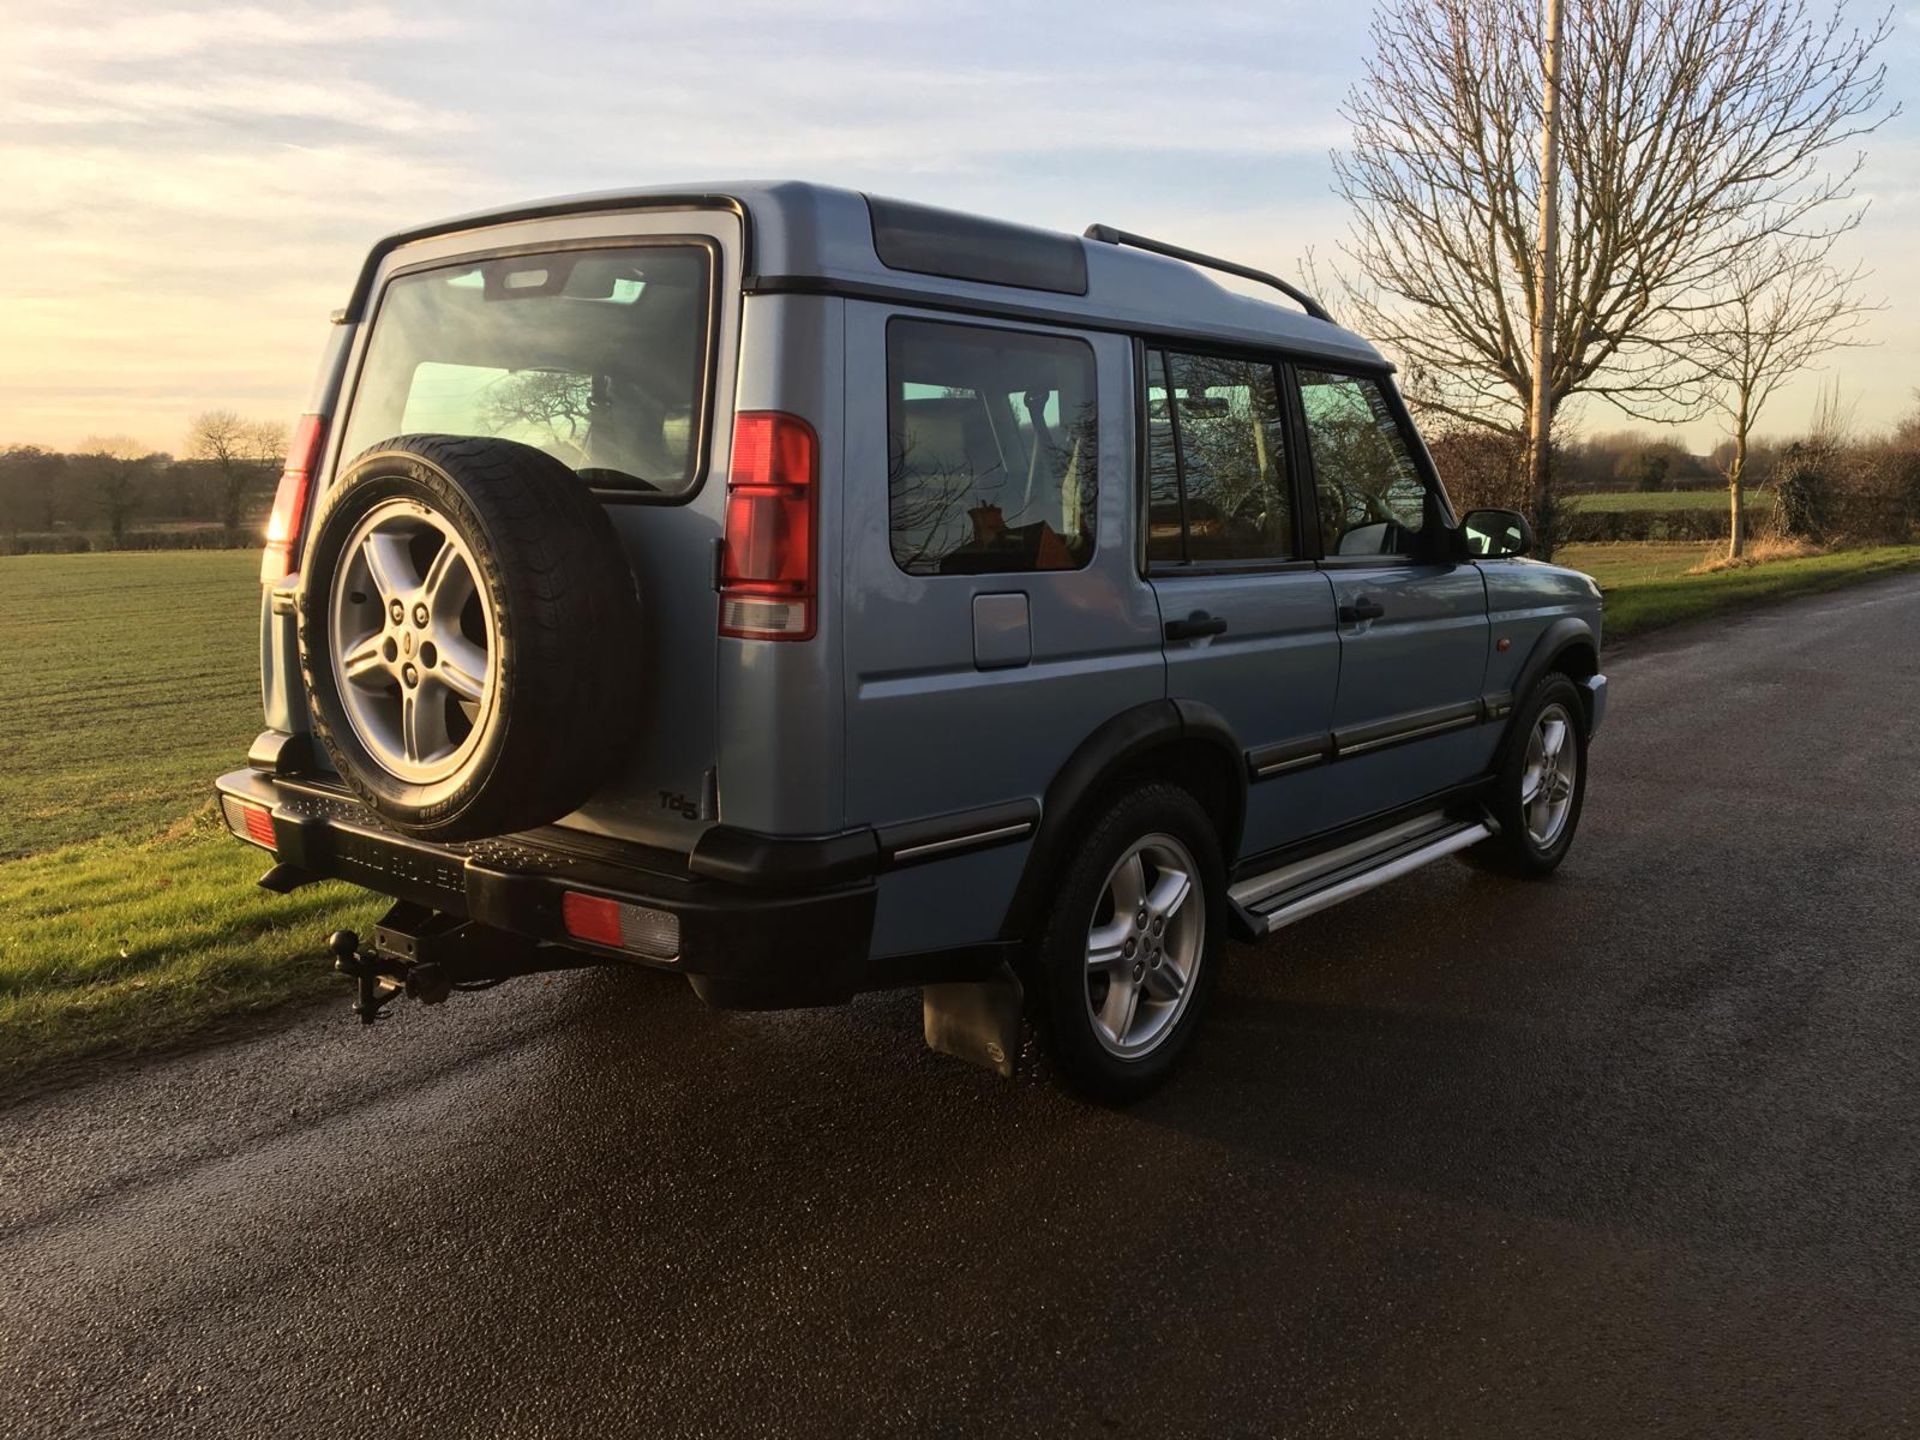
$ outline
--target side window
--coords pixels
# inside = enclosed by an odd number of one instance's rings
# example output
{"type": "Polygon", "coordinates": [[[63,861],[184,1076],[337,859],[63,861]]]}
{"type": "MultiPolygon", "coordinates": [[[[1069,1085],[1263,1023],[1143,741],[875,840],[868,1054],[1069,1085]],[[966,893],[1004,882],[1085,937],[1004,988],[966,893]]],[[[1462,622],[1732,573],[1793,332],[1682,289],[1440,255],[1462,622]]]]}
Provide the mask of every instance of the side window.
{"type": "Polygon", "coordinates": [[[1090,345],[1073,338],[939,322],[896,319],[887,331],[890,530],[893,559],[907,573],[927,575],[995,573],[1074,569],[1085,565],[1092,554],[1096,522],[1098,426],[1095,362],[1090,345]]]}
{"type": "Polygon", "coordinates": [[[1403,432],[1377,380],[1301,368],[1299,381],[1313,467],[1322,543],[1326,555],[1410,554],[1426,519],[1426,486],[1403,432]]]}
{"type": "Polygon", "coordinates": [[[1148,475],[1148,560],[1156,564],[1288,559],[1294,556],[1293,522],[1284,446],[1284,420],[1273,366],[1259,362],[1188,353],[1152,351],[1147,362],[1148,475]]]}

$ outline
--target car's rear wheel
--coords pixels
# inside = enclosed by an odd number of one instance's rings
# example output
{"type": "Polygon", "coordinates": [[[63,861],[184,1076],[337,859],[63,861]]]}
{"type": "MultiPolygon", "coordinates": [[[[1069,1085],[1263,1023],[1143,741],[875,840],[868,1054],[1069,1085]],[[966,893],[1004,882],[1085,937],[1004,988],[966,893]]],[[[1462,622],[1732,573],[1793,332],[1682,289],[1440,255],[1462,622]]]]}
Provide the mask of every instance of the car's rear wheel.
{"type": "Polygon", "coordinates": [[[1224,965],[1225,877],[1216,836],[1201,807],[1186,790],[1151,782],[1116,795],[1095,821],[1078,853],[1067,865],[1034,953],[1038,1017],[1055,1066],[1069,1086],[1096,1099],[1120,1101],[1138,1098],[1165,1080],[1191,1041],[1224,965]]]}
{"type": "Polygon", "coordinates": [[[603,508],[567,466],[529,446],[493,439],[413,434],[378,443],[349,463],[322,503],[306,553],[298,598],[301,670],[313,703],[315,731],[341,775],[390,825],[423,839],[463,839],[523,830],[558,819],[585,802],[598,780],[621,761],[638,710],[639,612],[633,577],[603,508]]]}
{"type": "Polygon", "coordinates": [[[1537,684],[1518,710],[1488,805],[1500,829],[1495,837],[1462,853],[1462,858],[1482,869],[1522,876],[1542,876],[1557,868],[1570,849],[1582,811],[1586,785],[1587,725],[1578,687],[1564,674],[1550,673],[1537,684]]]}

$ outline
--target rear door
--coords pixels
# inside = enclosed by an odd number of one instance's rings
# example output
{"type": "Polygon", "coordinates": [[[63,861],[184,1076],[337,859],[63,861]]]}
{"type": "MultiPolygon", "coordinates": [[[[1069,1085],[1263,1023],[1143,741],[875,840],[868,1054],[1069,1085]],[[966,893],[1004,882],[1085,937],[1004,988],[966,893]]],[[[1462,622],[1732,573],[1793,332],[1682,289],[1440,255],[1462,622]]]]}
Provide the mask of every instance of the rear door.
{"type": "Polygon", "coordinates": [[[1037,801],[1075,748],[1106,718],[1165,694],[1158,613],[1127,541],[1133,355],[1125,338],[850,302],[846,314],[846,451],[843,499],[847,821],[932,835],[949,858],[896,871],[884,878],[876,924],[876,954],[991,938],[1026,857],[1026,843],[973,849],[963,837],[1012,827],[1006,816],[1037,801]]]}
{"type": "Polygon", "coordinates": [[[1338,604],[1340,668],[1333,722],[1337,784],[1326,799],[1343,822],[1387,810],[1475,777],[1488,761],[1496,732],[1481,716],[1490,627],[1484,582],[1476,566],[1432,557],[1444,552],[1436,531],[1452,523],[1451,510],[1397,397],[1383,377],[1302,365],[1295,371],[1313,487],[1321,562],[1338,604]]]}
{"type": "Polygon", "coordinates": [[[598,663],[641,666],[646,671],[635,745],[606,759],[607,783],[567,825],[684,850],[715,816],[717,622],[712,577],[714,548],[722,532],[732,393],[739,339],[741,238],[738,217],[724,210],[670,209],[519,222],[439,235],[399,247],[383,261],[349,364],[326,472],[331,474],[382,437],[419,432],[504,437],[537,447],[567,463],[604,503],[637,582],[643,614],[639,633],[592,636],[598,663]]]}
{"type": "Polygon", "coordinates": [[[1147,502],[1145,561],[1164,619],[1169,695],[1203,703],[1219,713],[1239,738],[1251,776],[1242,852],[1255,853],[1284,844],[1325,825],[1321,802],[1297,778],[1327,760],[1339,666],[1333,586],[1312,560],[1298,509],[1280,372],[1270,359],[1155,347],[1144,351],[1147,502]]]}

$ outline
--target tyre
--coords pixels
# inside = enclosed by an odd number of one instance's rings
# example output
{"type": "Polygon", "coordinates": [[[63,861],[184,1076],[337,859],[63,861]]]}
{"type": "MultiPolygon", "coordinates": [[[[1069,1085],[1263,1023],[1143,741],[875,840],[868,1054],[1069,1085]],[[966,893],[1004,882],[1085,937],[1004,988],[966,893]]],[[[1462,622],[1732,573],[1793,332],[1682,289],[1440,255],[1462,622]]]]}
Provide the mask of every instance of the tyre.
{"type": "Polygon", "coordinates": [[[639,611],[634,579],[605,511],[567,466],[532,447],[497,439],[410,434],[381,442],[355,458],[327,494],[314,523],[298,594],[299,656],[318,736],[342,777],[394,828],[420,838],[455,840],[513,832],[553,821],[583,804],[608,768],[622,761],[637,706],[639,611]]]}
{"type": "Polygon", "coordinates": [[[1035,1018],[1060,1077],[1071,1089],[1103,1102],[1141,1098],[1166,1078],[1191,1042],[1223,968],[1226,915],[1225,875],[1217,837],[1203,809],[1189,793],[1170,784],[1148,783],[1115,795],[1093,822],[1084,843],[1065,869],[1030,960],[1036,997],[1035,1018]]]}
{"type": "Polygon", "coordinates": [[[1488,806],[1499,826],[1498,835],[1461,853],[1463,859],[1479,868],[1516,876],[1545,876],[1557,867],[1568,852],[1578,826],[1586,787],[1587,729],[1583,705],[1576,684],[1564,674],[1550,673],[1539,681],[1517,712],[1488,806]]]}

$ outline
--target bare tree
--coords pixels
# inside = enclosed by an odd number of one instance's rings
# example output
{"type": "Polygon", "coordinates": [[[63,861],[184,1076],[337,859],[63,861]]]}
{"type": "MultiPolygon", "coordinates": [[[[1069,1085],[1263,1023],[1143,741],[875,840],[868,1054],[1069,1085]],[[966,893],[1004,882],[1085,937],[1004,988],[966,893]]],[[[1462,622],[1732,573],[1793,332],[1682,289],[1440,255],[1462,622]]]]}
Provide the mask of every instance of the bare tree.
{"type": "Polygon", "coordinates": [[[200,413],[191,420],[187,442],[187,455],[214,464],[220,481],[221,518],[230,538],[237,536],[241,529],[243,503],[248,489],[261,486],[285,451],[286,437],[285,426],[272,422],[248,421],[227,408],[200,413]]]}
{"type": "Polygon", "coordinates": [[[1788,237],[1765,249],[1755,248],[1733,257],[1724,274],[1720,305],[1705,314],[1694,344],[1712,383],[1712,402],[1726,419],[1732,448],[1726,464],[1730,511],[1729,558],[1739,558],[1745,543],[1744,487],[1751,434],[1762,411],[1779,386],[1835,348],[1862,343],[1858,330],[1876,306],[1863,302],[1858,293],[1860,270],[1842,271],[1830,263],[1831,239],[1806,240],[1788,237]]]}
{"type": "MultiPolygon", "coordinates": [[[[1670,419],[1704,407],[1704,373],[1689,344],[1728,264],[1780,236],[1833,237],[1858,223],[1848,199],[1862,160],[1856,142],[1890,117],[1876,52],[1889,33],[1889,18],[1854,29],[1841,9],[1820,17],[1802,0],[1589,0],[1568,9],[1557,71],[1561,133],[1560,240],[1552,287],[1556,317],[1545,395],[1549,417],[1569,395],[1597,394],[1632,415],[1670,419]]],[[[1411,396],[1424,409],[1526,439],[1532,427],[1538,221],[1542,207],[1540,135],[1544,60],[1533,0],[1386,0],[1372,26],[1375,53],[1347,103],[1353,146],[1333,156],[1338,190],[1354,207],[1345,253],[1359,273],[1345,304],[1405,364],[1411,396]]]]}
{"type": "Polygon", "coordinates": [[[559,371],[526,370],[514,372],[493,386],[480,415],[492,431],[545,449],[573,463],[581,454],[581,431],[592,418],[594,379],[559,371]]]}
{"type": "Polygon", "coordinates": [[[116,548],[124,544],[128,522],[138,506],[137,481],[151,463],[153,455],[129,436],[115,435],[88,438],[81,447],[86,467],[92,473],[95,501],[107,521],[112,543],[116,548]]]}

